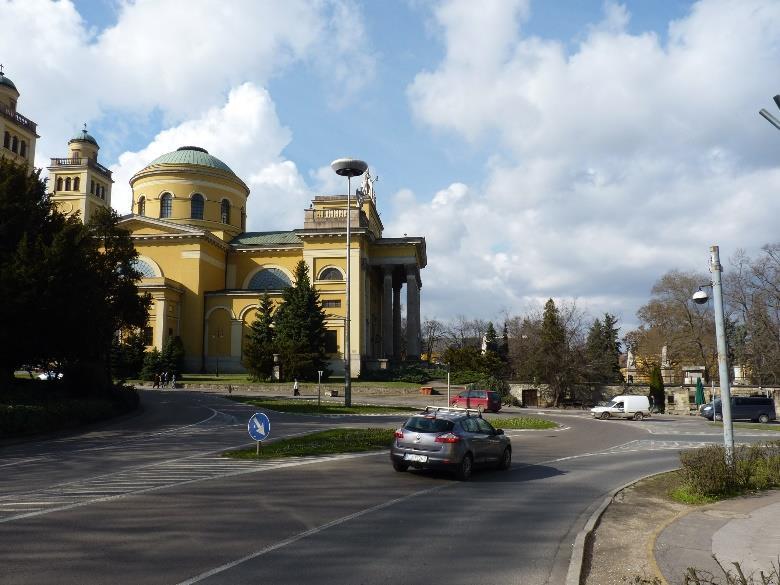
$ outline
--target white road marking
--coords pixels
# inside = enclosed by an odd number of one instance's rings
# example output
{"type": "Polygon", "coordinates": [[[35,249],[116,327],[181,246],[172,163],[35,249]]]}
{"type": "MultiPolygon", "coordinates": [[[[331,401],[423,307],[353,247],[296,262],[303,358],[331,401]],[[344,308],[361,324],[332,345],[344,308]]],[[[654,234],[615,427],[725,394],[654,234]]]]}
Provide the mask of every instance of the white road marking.
{"type": "Polygon", "coordinates": [[[263,548],[255,552],[200,574],[188,580],[181,582],[176,585],[192,585],[210,577],[228,570],[256,558],[294,543],[300,540],[368,514],[385,509],[392,506],[422,495],[426,495],[446,488],[456,484],[440,484],[431,488],[414,492],[405,496],[391,500],[337,519],[263,548]]]}

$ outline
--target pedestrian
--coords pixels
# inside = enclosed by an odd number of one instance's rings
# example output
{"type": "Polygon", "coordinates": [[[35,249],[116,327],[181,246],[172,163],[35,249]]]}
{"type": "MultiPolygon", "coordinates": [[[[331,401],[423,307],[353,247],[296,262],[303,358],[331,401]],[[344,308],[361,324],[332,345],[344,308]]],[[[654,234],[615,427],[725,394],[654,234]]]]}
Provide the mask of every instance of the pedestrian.
{"type": "Polygon", "coordinates": [[[175,373],[174,371],[171,375],[171,388],[174,389],[175,389],[176,377],[175,373]]]}
{"type": "Polygon", "coordinates": [[[160,386],[160,375],[159,373],[155,373],[154,376],[153,384],[153,388],[159,388],[160,386]]]}
{"type": "Polygon", "coordinates": [[[167,371],[163,371],[161,375],[161,380],[162,388],[165,388],[167,385],[167,375],[168,377],[167,371]]]}
{"type": "Polygon", "coordinates": [[[293,390],[293,394],[294,396],[298,396],[300,395],[298,382],[297,378],[295,379],[294,380],[293,390]]]}

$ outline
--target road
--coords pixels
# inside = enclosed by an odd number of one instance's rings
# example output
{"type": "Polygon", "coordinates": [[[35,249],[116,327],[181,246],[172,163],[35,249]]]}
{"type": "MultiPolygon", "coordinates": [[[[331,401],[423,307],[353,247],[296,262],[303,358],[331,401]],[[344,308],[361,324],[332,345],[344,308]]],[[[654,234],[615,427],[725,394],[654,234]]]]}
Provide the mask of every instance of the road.
{"type": "MultiPolygon", "coordinates": [[[[563,584],[574,538],[605,494],[640,476],[677,467],[679,449],[720,440],[718,431],[698,420],[653,419],[642,423],[592,420],[583,413],[548,414],[563,426],[554,431],[508,432],[513,439],[514,461],[510,472],[485,470],[463,484],[436,472],[393,472],[386,452],[265,462],[237,461],[220,458],[222,450],[249,444],[245,426],[254,409],[211,394],[149,390],[142,394],[144,412],[81,433],[3,447],[0,451],[0,558],[3,584],[219,584],[264,583],[275,584],[484,583],[563,584]]],[[[315,417],[270,413],[273,437],[285,437],[336,426],[398,426],[401,417],[315,417]]],[[[739,431],[749,441],[764,434],[739,431]]]]}

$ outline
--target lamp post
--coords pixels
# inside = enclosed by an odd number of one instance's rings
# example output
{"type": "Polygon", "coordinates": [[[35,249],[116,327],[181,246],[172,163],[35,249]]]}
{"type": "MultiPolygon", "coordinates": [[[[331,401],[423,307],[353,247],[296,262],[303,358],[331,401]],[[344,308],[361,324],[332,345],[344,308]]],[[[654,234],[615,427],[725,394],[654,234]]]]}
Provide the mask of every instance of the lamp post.
{"type": "MultiPolygon", "coordinates": [[[[763,107],[758,113],[762,116],[774,126],[780,130],[780,120],[779,120],[765,109],[763,107]]],[[[775,95],[773,99],[778,107],[780,109],[780,95],[775,95]]]]}
{"type": "Polygon", "coordinates": [[[332,161],[331,166],[336,174],[347,177],[348,181],[347,197],[346,236],[346,308],[344,344],[345,406],[351,406],[351,365],[350,332],[350,298],[351,280],[350,276],[351,236],[351,178],[363,175],[369,166],[362,160],[347,158],[343,158],[332,161]]]}
{"type": "Polygon", "coordinates": [[[215,341],[215,346],[216,368],[216,377],[219,377],[219,364],[220,340],[224,338],[224,334],[223,329],[220,326],[212,336],[215,341]]]}
{"type": "MultiPolygon", "coordinates": [[[[733,436],[733,426],[732,422],[726,339],[721,280],[722,267],[719,258],[719,247],[714,245],[710,247],[710,270],[712,274],[712,281],[708,286],[712,287],[713,295],[718,356],[719,376],[723,423],[724,443],[726,462],[729,467],[733,464],[734,441],[733,436]]],[[[708,294],[700,289],[692,295],[693,301],[699,304],[705,304],[708,300],[708,294]]],[[[713,399],[713,419],[715,418],[714,397],[713,399]]]]}

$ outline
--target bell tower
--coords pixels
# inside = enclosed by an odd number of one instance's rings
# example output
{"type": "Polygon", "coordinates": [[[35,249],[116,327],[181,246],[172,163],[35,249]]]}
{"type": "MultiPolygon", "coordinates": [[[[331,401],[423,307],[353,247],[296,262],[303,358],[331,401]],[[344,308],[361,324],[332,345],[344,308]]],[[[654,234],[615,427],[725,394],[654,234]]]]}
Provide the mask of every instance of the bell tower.
{"type": "Polygon", "coordinates": [[[4,74],[2,64],[0,64],[0,137],[2,141],[0,151],[0,157],[8,158],[17,163],[27,164],[31,172],[33,168],[36,141],[39,136],[35,133],[38,125],[17,112],[17,102],[20,95],[14,83],[4,74]]]}
{"type": "Polygon", "coordinates": [[[52,200],[60,212],[68,216],[78,212],[85,223],[89,220],[98,207],[111,207],[111,188],[113,183],[111,171],[98,162],[99,145],[93,136],[88,133],[85,123],[84,128],[68,141],[68,156],[64,158],[52,158],[49,170],[49,185],[52,200]]]}

